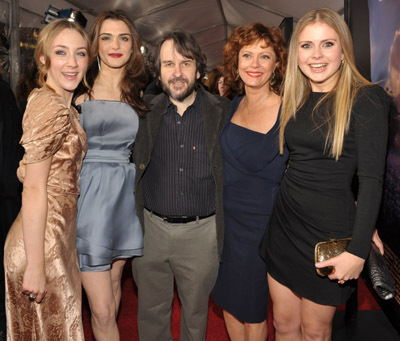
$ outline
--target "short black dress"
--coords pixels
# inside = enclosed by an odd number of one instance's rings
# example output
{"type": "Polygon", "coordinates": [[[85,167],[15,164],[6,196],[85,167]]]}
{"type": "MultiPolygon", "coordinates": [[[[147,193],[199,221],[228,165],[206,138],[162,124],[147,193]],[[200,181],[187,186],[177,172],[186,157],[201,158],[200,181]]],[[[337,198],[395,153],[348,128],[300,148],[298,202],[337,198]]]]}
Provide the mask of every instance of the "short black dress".
{"type": "MultiPolygon", "coordinates": [[[[269,273],[273,278],[299,295],[320,304],[337,306],[345,302],[351,294],[355,281],[349,281],[342,286],[326,277],[319,277],[315,271],[314,252],[315,244],[333,238],[353,237],[348,249],[350,253],[365,259],[369,251],[371,238],[380,205],[386,151],[390,98],[382,88],[373,85],[361,89],[355,98],[349,132],[345,135],[343,152],[337,161],[324,151],[326,128],[320,114],[311,112],[324,93],[311,93],[310,98],[297,113],[295,118],[288,122],[285,132],[285,140],[290,153],[288,167],[277,195],[269,226],[260,246],[260,253],[267,263],[269,273]],[[354,174],[358,179],[357,207],[351,185],[354,174]]],[[[322,105],[320,113],[327,107],[322,105]]]]}
{"type": "Polygon", "coordinates": [[[223,253],[218,276],[212,297],[217,304],[240,320],[251,323],[259,323],[266,319],[268,292],[266,267],[258,252],[258,246],[266,229],[272,208],[274,198],[287,163],[287,151],[283,156],[279,154],[278,140],[279,126],[279,115],[275,124],[268,133],[264,134],[253,131],[230,122],[243,96],[235,98],[231,105],[229,114],[220,138],[221,148],[223,156],[224,178],[224,215],[225,229],[223,253]]]}

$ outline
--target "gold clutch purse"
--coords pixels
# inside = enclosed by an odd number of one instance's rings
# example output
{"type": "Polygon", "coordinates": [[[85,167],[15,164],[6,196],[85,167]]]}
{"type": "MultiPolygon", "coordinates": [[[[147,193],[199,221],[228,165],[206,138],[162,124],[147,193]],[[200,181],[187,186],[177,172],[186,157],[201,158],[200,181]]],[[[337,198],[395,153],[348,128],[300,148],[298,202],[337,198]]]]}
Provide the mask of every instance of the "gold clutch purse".
{"type": "MultiPolygon", "coordinates": [[[[317,243],[315,247],[315,263],[321,262],[329,259],[339,255],[344,252],[347,248],[352,238],[344,238],[342,239],[333,239],[329,241],[325,241],[317,243]]],[[[333,269],[332,265],[324,268],[316,268],[316,272],[321,276],[326,276],[332,273],[333,269]]]]}

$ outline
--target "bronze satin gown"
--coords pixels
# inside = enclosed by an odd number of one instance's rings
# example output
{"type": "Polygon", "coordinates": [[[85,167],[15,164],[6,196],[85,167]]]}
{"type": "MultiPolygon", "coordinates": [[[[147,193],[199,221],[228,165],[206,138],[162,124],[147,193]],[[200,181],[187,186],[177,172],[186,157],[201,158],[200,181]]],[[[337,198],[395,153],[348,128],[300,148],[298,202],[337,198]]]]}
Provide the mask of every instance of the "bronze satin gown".
{"type": "Polygon", "coordinates": [[[23,183],[27,163],[35,163],[53,157],[47,184],[48,202],[47,222],[45,232],[45,267],[47,282],[47,293],[42,303],[30,302],[27,295],[22,294],[22,285],[26,259],[23,237],[21,210],[10,230],[5,245],[4,259],[6,291],[7,334],[9,340],[64,340],[80,341],[84,339],[81,312],[81,282],[75,245],[76,239],[76,218],[79,175],[82,161],[86,148],[85,134],[80,126],[78,114],[75,109],[66,107],[64,100],[57,94],[45,89],[35,89],[30,95],[23,120],[23,135],[21,141],[25,153],[17,173],[19,179],[23,183]]]}

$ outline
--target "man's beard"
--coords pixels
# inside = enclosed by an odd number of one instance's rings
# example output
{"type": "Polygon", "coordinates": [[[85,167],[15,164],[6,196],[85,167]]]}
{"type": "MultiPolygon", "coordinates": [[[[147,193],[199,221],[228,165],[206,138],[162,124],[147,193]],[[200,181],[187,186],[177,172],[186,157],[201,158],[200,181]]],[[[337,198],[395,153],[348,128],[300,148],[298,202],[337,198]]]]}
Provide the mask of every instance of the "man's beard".
{"type": "Polygon", "coordinates": [[[167,94],[170,97],[177,101],[181,102],[191,95],[195,89],[196,84],[195,83],[195,82],[190,83],[186,78],[182,77],[177,77],[169,80],[167,84],[161,80],[161,84],[163,89],[167,94]],[[177,94],[172,93],[171,91],[170,84],[177,81],[183,82],[187,84],[187,87],[185,91],[181,93],[177,94]]]}

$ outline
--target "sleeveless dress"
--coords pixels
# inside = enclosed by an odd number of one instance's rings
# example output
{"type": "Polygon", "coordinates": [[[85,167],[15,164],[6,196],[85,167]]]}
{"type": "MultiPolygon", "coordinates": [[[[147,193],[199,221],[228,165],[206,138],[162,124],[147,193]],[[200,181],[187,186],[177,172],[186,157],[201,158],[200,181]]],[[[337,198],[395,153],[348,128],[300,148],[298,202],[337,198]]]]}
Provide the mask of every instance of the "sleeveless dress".
{"type": "Polygon", "coordinates": [[[79,173],[86,146],[84,133],[79,124],[79,115],[75,109],[67,107],[62,97],[52,91],[44,89],[34,89],[30,95],[23,119],[23,135],[20,142],[26,150],[17,173],[19,180],[24,183],[26,164],[39,162],[52,157],[51,165],[47,184],[47,193],[48,207],[45,234],[45,269],[47,284],[47,294],[40,304],[30,302],[27,295],[22,294],[22,285],[26,262],[26,258],[22,226],[22,208],[10,230],[5,244],[4,259],[6,286],[7,340],[39,340],[44,341],[63,340],[76,341],[84,339],[81,312],[81,281],[75,244],[76,236],[76,221],[79,173]]]}
{"type": "Polygon", "coordinates": [[[78,202],[77,233],[77,248],[81,271],[104,271],[110,269],[113,260],[120,258],[129,258],[133,256],[139,256],[143,254],[143,238],[141,225],[136,214],[134,194],[135,164],[129,162],[132,147],[137,133],[139,122],[137,114],[129,104],[117,101],[97,100],[89,100],[82,103],[81,123],[86,133],[88,148],[82,167],[80,185],[80,196],[78,202]]]}
{"type": "MultiPolygon", "coordinates": [[[[269,226],[260,247],[260,254],[265,258],[269,273],[273,278],[299,295],[319,304],[337,306],[347,301],[357,281],[348,281],[342,286],[326,277],[320,277],[315,271],[314,251],[316,243],[334,238],[353,237],[347,251],[365,260],[369,252],[372,234],[380,205],[384,170],[388,130],[388,115],[390,99],[383,89],[377,86],[369,86],[359,90],[354,102],[349,131],[345,136],[342,154],[337,161],[324,151],[326,128],[319,113],[311,114],[314,107],[324,94],[320,93],[311,93],[310,98],[288,123],[285,130],[285,140],[290,153],[288,166],[277,195],[269,226]],[[358,179],[358,194],[356,200],[351,186],[354,174],[358,179]]],[[[324,103],[319,110],[327,110],[324,103]]]]}
{"type": "Polygon", "coordinates": [[[279,130],[279,112],[275,125],[265,134],[253,131],[230,122],[244,96],[235,98],[231,105],[229,114],[220,138],[223,159],[224,175],[224,194],[223,198],[225,231],[224,238],[224,245],[218,277],[212,295],[213,301],[240,320],[251,323],[258,323],[266,320],[268,293],[266,266],[258,252],[258,246],[266,229],[273,204],[274,198],[286,166],[287,158],[287,150],[283,156],[279,154],[278,138],[279,130]]]}

